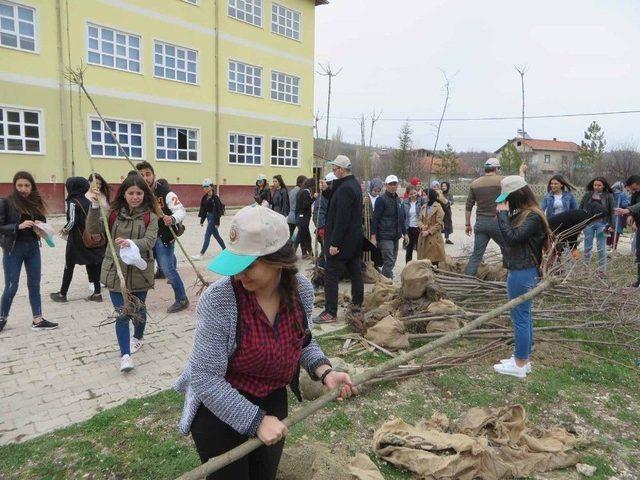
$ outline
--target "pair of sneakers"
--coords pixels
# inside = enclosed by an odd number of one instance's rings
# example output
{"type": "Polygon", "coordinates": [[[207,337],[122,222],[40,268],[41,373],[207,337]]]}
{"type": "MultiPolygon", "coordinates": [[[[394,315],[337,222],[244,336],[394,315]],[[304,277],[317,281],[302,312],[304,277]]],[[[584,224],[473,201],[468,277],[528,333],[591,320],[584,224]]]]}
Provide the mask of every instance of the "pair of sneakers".
{"type": "MultiPolygon", "coordinates": [[[[131,371],[134,367],[133,366],[133,362],[130,354],[126,354],[121,357],[121,361],[120,372],[127,372],[131,371]]],[[[132,337],[130,343],[130,350],[131,354],[136,353],[141,347],[143,343],[143,340],[132,337]]]]}
{"type": "Polygon", "coordinates": [[[532,369],[531,362],[527,362],[524,367],[517,366],[514,355],[507,359],[502,359],[499,363],[494,365],[493,367],[496,372],[505,375],[513,376],[519,378],[525,378],[527,374],[531,373],[532,369]]]}

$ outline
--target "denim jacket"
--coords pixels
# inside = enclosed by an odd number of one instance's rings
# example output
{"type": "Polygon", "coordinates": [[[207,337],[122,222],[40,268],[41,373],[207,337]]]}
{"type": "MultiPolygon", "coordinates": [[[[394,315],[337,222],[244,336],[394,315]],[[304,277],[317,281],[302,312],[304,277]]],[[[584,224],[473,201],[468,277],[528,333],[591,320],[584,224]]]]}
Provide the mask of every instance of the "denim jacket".
{"type": "MultiPolygon", "coordinates": [[[[402,203],[402,209],[401,211],[403,220],[405,227],[405,232],[407,232],[409,227],[410,217],[410,213],[411,203],[409,198],[405,198],[402,203]]],[[[426,202],[425,197],[417,197],[416,201],[416,205],[415,207],[417,211],[417,216],[419,219],[421,208],[426,202]]]]}
{"type": "MultiPolygon", "coordinates": [[[[570,191],[566,190],[562,192],[562,196],[561,198],[564,210],[565,211],[578,209],[579,207],[577,201],[574,196],[570,191]]],[[[544,196],[541,209],[545,214],[548,218],[554,215],[554,194],[551,192],[549,192],[544,196]]]]}

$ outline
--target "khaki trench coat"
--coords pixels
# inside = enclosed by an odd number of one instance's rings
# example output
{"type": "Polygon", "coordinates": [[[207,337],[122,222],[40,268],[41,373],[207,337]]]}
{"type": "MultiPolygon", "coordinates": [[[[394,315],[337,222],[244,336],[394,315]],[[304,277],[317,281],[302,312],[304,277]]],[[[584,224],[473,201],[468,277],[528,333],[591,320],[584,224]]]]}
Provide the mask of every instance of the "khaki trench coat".
{"type": "Polygon", "coordinates": [[[418,226],[421,232],[418,239],[417,250],[417,256],[418,260],[428,259],[432,262],[443,262],[446,258],[444,240],[442,234],[444,226],[444,210],[437,201],[432,206],[430,212],[426,213],[428,208],[426,204],[421,209],[418,221],[418,226]],[[424,236],[422,232],[428,227],[431,234],[424,236]]]}

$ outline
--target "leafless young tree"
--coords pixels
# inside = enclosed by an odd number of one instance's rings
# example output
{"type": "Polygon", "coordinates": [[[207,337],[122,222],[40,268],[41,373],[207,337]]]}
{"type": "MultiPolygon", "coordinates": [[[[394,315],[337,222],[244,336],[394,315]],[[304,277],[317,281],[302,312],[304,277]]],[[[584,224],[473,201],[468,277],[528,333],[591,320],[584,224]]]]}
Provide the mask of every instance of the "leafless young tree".
{"type": "Polygon", "coordinates": [[[431,175],[436,152],[440,135],[442,125],[448,104],[450,96],[450,80],[447,75],[446,71],[441,70],[444,78],[444,82],[445,98],[441,116],[439,122],[437,126],[436,136],[431,156],[430,166],[427,173],[427,186],[431,181],[431,175]]]}

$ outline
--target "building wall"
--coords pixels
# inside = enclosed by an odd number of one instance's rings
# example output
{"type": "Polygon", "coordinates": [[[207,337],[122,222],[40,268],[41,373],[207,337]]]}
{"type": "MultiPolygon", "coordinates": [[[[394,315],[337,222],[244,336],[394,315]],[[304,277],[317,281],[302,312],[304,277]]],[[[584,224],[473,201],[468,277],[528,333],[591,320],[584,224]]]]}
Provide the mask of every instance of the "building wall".
{"type": "MultiPolygon", "coordinates": [[[[73,175],[87,176],[90,172],[88,144],[90,139],[90,116],[95,115],[86,99],[82,99],[75,88],[70,90],[61,75],[68,66],[85,65],[85,84],[105,117],[143,123],[143,158],[154,165],[158,177],[168,178],[189,206],[198,202],[201,194],[200,184],[203,178],[211,178],[220,185],[221,196],[227,204],[249,203],[256,176],[282,174],[287,184],[293,184],[299,174],[311,175],[313,155],[313,105],[315,5],[313,0],[281,0],[276,3],[301,12],[301,41],[293,40],[271,32],[271,0],[263,0],[262,26],[258,27],[230,18],[227,13],[228,1],[199,0],[197,6],[183,0],[20,0],[14,3],[36,8],[38,47],[34,54],[0,46],[0,106],[39,109],[44,113],[44,152],[36,154],[0,152],[0,196],[10,191],[13,173],[21,168],[32,172],[45,193],[53,211],[63,207],[64,178],[73,175]],[[89,64],[87,60],[87,22],[141,36],[141,72],[135,73],[89,64]],[[198,51],[198,81],[196,85],[154,77],[154,39],[198,51]],[[197,128],[199,133],[198,161],[164,161],[157,158],[155,128],[159,124],[197,128]],[[229,58],[262,67],[262,96],[258,97],[229,92],[227,71],[229,58]],[[229,164],[228,132],[257,134],[264,138],[261,166],[229,164]],[[300,77],[300,105],[271,100],[271,71],[286,73],[300,77]],[[298,167],[271,166],[271,137],[299,139],[300,157],[298,167]]],[[[117,183],[131,168],[123,158],[94,158],[94,166],[112,183],[117,183]]]]}
{"type": "Polygon", "coordinates": [[[568,152],[548,151],[536,150],[531,157],[533,165],[537,165],[541,173],[547,174],[568,171],[570,165],[572,165],[575,161],[576,153],[568,152]],[[549,163],[545,163],[545,156],[549,155],[549,163]],[[563,161],[563,157],[566,157],[566,161],[563,161]]]}

